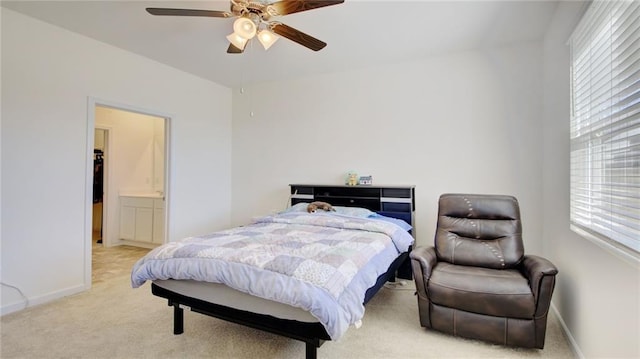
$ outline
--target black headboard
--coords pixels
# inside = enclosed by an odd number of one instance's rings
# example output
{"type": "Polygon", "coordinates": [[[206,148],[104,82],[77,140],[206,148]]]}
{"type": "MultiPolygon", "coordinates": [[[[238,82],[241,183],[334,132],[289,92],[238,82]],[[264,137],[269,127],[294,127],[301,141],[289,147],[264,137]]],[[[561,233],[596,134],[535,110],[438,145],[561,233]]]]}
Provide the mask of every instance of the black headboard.
{"type": "Polygon", "coordinates": [[[335,206],[363,207],[388,217],[402,219],[414,227],[415,198],[415,186],[372,186],[322,185],[300,184],[290,184],[291,196],[291,205],[303,202],[323,201],[335,206]]]}

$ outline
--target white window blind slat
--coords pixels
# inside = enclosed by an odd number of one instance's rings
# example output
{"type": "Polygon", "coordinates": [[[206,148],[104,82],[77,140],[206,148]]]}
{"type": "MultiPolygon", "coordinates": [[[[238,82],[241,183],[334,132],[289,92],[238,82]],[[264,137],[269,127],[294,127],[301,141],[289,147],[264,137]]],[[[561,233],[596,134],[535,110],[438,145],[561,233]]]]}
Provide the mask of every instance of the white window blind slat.
{"type": "Polygon", "coordinates": [[[571,60],[570,187],[570,219],[572,225],[606,240],[614,241],[640,254],[640,1],[593,1],[571,37],[571,60]]]}

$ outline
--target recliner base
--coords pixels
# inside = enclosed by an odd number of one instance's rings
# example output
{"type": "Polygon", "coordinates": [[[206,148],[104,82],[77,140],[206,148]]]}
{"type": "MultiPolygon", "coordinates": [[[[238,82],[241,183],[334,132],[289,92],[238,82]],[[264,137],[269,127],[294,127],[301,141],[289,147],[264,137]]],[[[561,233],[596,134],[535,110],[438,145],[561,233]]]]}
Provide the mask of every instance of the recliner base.
{"type": "Polygon", "coordinates": [[[450,308],[429,303],[430,320],[420,324],[431,329],[457,336],[485,341],[507,346],[544,349],[545,331],[535,330],[539,326],[546,327],[547,316],[535,319],[521,319],[489,316],[450,308]]]}

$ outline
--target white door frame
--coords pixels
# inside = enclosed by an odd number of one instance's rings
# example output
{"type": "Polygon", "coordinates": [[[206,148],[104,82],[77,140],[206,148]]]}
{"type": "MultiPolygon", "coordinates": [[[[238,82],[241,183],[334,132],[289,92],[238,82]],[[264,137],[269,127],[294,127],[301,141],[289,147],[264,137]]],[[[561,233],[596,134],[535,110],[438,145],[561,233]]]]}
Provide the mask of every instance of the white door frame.
{"type": "MultiPolygon", "coordinates": [[[[150,110],[126,104],[96,98],[89,96],[87,106],[87,137],[85,183],[85,215],[84,284],[85,291],[90,289],[92,284],[92,218],[93,196],[93,158],[95,122],[95,111],[97,106],[113,108],[119,110],[147,115],[162,118],[164,119],[164,179],[165,217],[164,224],[165,228],[164,235],[164,244],[169,237],[170,219],[170,190],[172,181],[170,176],[171,160],[171,123],[172,115],[154,110],[150,110]]],[[[104,239],[108,238],[105,233],[110,229],[103,225],[103,245],[107,244],[104,239]]],[[[107,205],[114,205],[109,203],[103,203],[103,213],[106,213],[106,209],[107,205]]],[[[111,183],[108,178],[105,178],[105,184],[111,183]]],[[[106,146],[107,151],[111,151],[110,146],[106,146]]],[[[114,189],[107,188],[107,192],[114,189]]],[[[105,168],[105,177],[107,174],[105,168]]]]}

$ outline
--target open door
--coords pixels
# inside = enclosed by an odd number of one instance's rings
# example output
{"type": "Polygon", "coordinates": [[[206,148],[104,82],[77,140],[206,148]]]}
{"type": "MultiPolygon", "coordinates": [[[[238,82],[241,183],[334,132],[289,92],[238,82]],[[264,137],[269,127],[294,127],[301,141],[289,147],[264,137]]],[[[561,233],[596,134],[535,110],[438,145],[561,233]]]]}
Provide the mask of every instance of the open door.
{"type": "Polygon", "coordinates": [[[87,235],[85,287],[89,288],[92,280],[92,248],[96,243],[106,247],[125,245],[148,248],[153,248],[167,241],[169,211],[168,210],[169,190],[168,186],[169,152],[169,117],[121,105],[116,105],[90,99],[89,104],[89,125],[91,133],[87,164],[87,235]],[[103,185],[101,196],[99,186],[103,185]],[[99,168],[99,159],[103,161],[99,168]]]}

